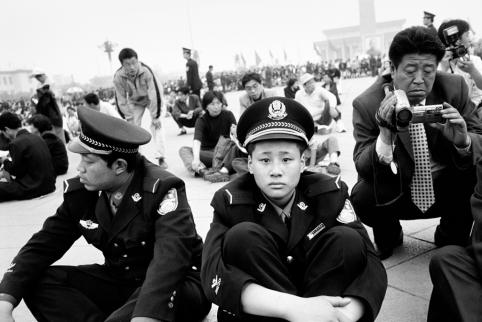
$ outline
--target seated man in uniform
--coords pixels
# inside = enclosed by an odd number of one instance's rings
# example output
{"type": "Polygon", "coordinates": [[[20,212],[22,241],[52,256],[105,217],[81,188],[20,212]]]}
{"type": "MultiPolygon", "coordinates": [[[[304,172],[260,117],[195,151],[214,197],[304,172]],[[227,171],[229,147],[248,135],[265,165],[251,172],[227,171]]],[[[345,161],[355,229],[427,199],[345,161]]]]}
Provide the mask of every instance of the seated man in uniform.
{"type": "Polygon", "coordinates": [[[200,321],[210,311],[210,304],[204,296],[200,282],[199,271],[201,262],[202,242],[196,231],[190,208],[187,201],[184,184],[180,179],[149,162],[138,153],[138,146],[150,141],[150,134],[142,128],[85,107],[79,107],[78,112],[81,125],[81,135],[69,144],[69,150],[80,154],[81,160],[77,168],[79,176],[65,182],[64,199],[56,214],[48,218],[39,232],[34,234],[13,260],[0,283],[0,321],[12,321],[12,310],[23,298],[37,321],[186,321],[200,321]],[[105,263],[79,266],[50,266],[63,256],[76,240],[82,236],[91,244],[103,252],[105,263]]]}
{"type": "Polygon", "coordinates": [[[55,184],[56,176],[52,162],[51,156],[47,145],[41,137],[32,134],[21,127],[21,120],[17,114],[9,112],[5,112],[0,115],[0,134],[6,137],[10,142],[8,146],[9,153],[11,160],[4,157],[0,157],[0,164],[3,164],[3,170],[0,170],[0,201],[29,199],[44,195],[55,190],[55,184]]]}
{"type": "Polygon", "coordinates": [[[471,199],[471,204],[474,221],[473,228],[471,235],[471,244],[466,248],[454,245],[440,248],[431,260],[430,267],[430,273],[433,284],[433,290],[430,302],[427,322],[477,321],[482,321],[482,308],[481,304],[482,294],[482,159],[479,159],[477,165],[477,185],[471,199]]]}
{"type": "Polygon", "coordinates": [[[238,141],[248,150],[248,164],[249,172],[239,177],[216,192],[211,203],[214,210],[214,218],[206,238],[201,273],[202,284],[207,297],[219,306],[217,321],[374,321],[379,311],[387,286],[386,272],[377,256],[365,229],[352,210],[348,197],[348,188],[344,182],[320,173],[304,172],[305,162],[303,153],[314,132],[314,122],[308,110],[295,100],[282,97],[274,97],[261,100],[248,108],[240,118],[237,129],[238,141]]]}
{"type": "Polygon", "coordinates": [[[470,100],[466,83],[461,76],[437,71],[437,66],[446,51],[435,33],[424,27],[409,27],[396,34],[390,46],[389,53],[391,64],[391,81],[381,77],[353,101],[353,120],[355,140],[354,159],[359,178],[357,184],[353,187],[351,199],[354,207],[363,222],[373,228],[374,237],[381,259],[391,256],[394,248],[403,243],[403,232],[399,220],[441,217],[440,223],[435,232],[434,241],[438,247],[451,244],[467,245],[472,219],[469,200],[475,184],[475,171],[472,158],[479,153],[477,147],[482,141],[482,127],[475,113],[474,104],[470,100]],[[419,105],[442,105],[441,116],[443,122],[411,123],[404,124],[396,121],[399,99],[409,110],[419,105]],[[390,89],[401,90],[395,95],[390,89]]]}

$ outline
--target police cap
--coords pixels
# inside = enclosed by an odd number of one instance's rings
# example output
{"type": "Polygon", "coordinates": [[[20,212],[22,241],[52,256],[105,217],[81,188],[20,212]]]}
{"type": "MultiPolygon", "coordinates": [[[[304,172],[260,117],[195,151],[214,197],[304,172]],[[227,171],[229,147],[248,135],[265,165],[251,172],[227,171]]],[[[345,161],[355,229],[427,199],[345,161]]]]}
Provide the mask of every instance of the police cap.
{"type": "Polygon", "coordinates": [[[85,153],[102,154],[106,155],[113,152],[126,153],[138,153],[138,147],[150,141],[151,137],[150,133],[142,128],[129,123],[121,119],[113,117],[86,107],[78,107],[78,115],[81,127],[81,132],[78,138],[75,138],[68,146],[69,150],[75,153],[85,153]]]}
{"type": "Polygon", "coordinates": [[[425,11],[424,12],[424,17],[433,19],[435,16],[435,14],[425,11]]]}
{"type": "Polygon", "coordinates": [[[305,107],[295,100],[283,97],[269,97],[261,100],[251,105],[244,111],[239,120],[237,127],[237,137],[241,145],[245,147],[250,143],[263,140],[284,139],[301,141],[307,144],[313,135],[314,131],[314,122],[312,116],[305,107]]]}
{"type": "Polygon", "coordinates": [[[191,54],[191,49],[184,47],[182,48],[183,52],[184,53],[191,54]]]}

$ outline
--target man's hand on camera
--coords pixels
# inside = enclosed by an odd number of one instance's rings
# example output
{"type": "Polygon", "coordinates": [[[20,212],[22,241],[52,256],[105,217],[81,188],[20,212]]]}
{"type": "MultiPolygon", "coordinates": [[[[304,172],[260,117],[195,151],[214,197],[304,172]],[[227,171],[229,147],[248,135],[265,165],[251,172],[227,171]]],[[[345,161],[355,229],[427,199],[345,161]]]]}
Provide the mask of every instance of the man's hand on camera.
{"type": "Polygon", "coordinates": [[[459,69],[467,73],[472,75],[472,74],[475,70],[474,62],[468,59],[467,60],[459,59],[457,62],[457,67],[458,65],[459,69]]]}
{"type": "Polygon", "coordinates": [[[380,137],[382,141],[386,144],[391,145],[392,129],[391,125],[393,118],[393,114],[395,110],[395,106],[397,101],[395,96],[392,91],[385,96],[385,97],[380,104],[380,106],[376,114],[376,122],[379,127],[380,131],[380,137]]]}
{"type": "Polygon", "coordinates": [[[436,128],[442,131],[443,135],[450,141],[458,148],[464,148],[468,147],[470,143],[470,139],[468,135],[467,127],[466,123],[464,119],[460,114],[458,110],[447,103],[443,103],[444,108],[441,112],[443,118],[446,120],[445,124],[435,123],[429,125],[436,128]]]}

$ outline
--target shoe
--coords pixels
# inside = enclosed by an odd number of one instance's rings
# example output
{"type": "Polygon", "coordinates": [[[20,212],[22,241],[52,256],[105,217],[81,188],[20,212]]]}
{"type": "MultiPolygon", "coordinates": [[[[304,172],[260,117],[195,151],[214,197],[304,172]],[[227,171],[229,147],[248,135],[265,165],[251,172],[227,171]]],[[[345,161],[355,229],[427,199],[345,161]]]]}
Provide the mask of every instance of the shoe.
{"type": "Polygon", "coordinates": [[[165,161],[164,157],[160,157],[158,160],[158,164],[162,169],[166,170],[168,167],[167,163],[165,161]]]}
{"type": "Polygon", "coordinates": [[[183,128],[183,130],[182,128],[178,134],[178,136],[185,135],[187,133],[186,129],[183,128]]]}
{"type": "Polygon", "coordinates": [[[389,245],[381,245],[377,244],[378,256],[381,260],[387,259],[388,258],[393,255],[393,250],[397,247],[403,244],[403,230],[400,230],[397,240],[393,244],[389,245]]]}
{"type": "Polygon", "coordinates": [[[335,162],[331,162],[327,167],[327,173],[333,175],[339,175],[341,171],[340,168],[339,164],[335,162]]]}
{"type": "Polygon", "coordinates": [[[209,173],[204,175],[204,180],[208,181],[212,183],[222,182],[226,182],[230,181],[230,177],[228,173],[222,173],[218,171],[217,172],[209,173]]]}

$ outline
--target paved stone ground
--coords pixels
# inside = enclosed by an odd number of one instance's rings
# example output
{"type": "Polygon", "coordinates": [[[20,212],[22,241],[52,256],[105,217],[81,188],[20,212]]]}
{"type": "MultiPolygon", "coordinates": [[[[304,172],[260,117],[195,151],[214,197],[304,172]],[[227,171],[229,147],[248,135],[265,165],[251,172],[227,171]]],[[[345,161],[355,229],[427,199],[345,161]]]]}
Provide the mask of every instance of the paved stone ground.
{"type": "MultiPolygon", "coordinates": [[[[432,287],[428,271],[428,264],[434,250],[433,233],[439,219],[403,221],[402,223],[405,234],[404,245],[396,250],[394,256],[383,262],[387,270],[389,287],[377,321],[404,322],[414,322],[425,321],[432,287]]],[[[33,200],[25,201],[7,202],[0,204],[0,271],[5,270],[13,257],[30,236],[40,228],[42,223],[47,216],[52,215],[62,200],[62,181],[76,174],[76,166],[79,160],[78,155],[70,154],[70,166],[67,174],[57,179],[57,190],[53,193],[33,200]]],[[[170,171],[185,180],[188,198],[192,209],[199,234],[204,238],[208,230],[212,215],[212,210],[209,204],[214,192],[221,187],[222,183],[214,184],[198,179],[192,178],[183,167],[177,152],[182,145],[191,145],[194,129],[188,129],[188,135],[177,136],[177,128],[172,118],[165,118],[163,122],[167,148],[167,160],[170,171]]],[[[356,180],[356,173],[352,159],[352,153],[354,145],[351,121],[351,100],[374,81],[371,77],[362,79],[344,80],[342,84],[343,118],[349,132],[339,135],[342,152],[341,160],[342,178],[351,188],[356,180]]],[[[73,265],[97,262],[102,262],[101,253],[90,246],[82,239],[76,242],[59,263],[73,265]]],[[[22,301],[15,311],[16,322],[35,321],[22,301]]],[[[238,102],[239,92],[227,94],[230,109],[237,115],[239,107],[238,102]]],[[[205,322],[215,322],[216,308],[213,309],[205,322]]],[[[147,147],[144,153],[150,158],[151,147],[147,147]]],[[[279,94],[283,89],[278,88],[279,94]]]]}

